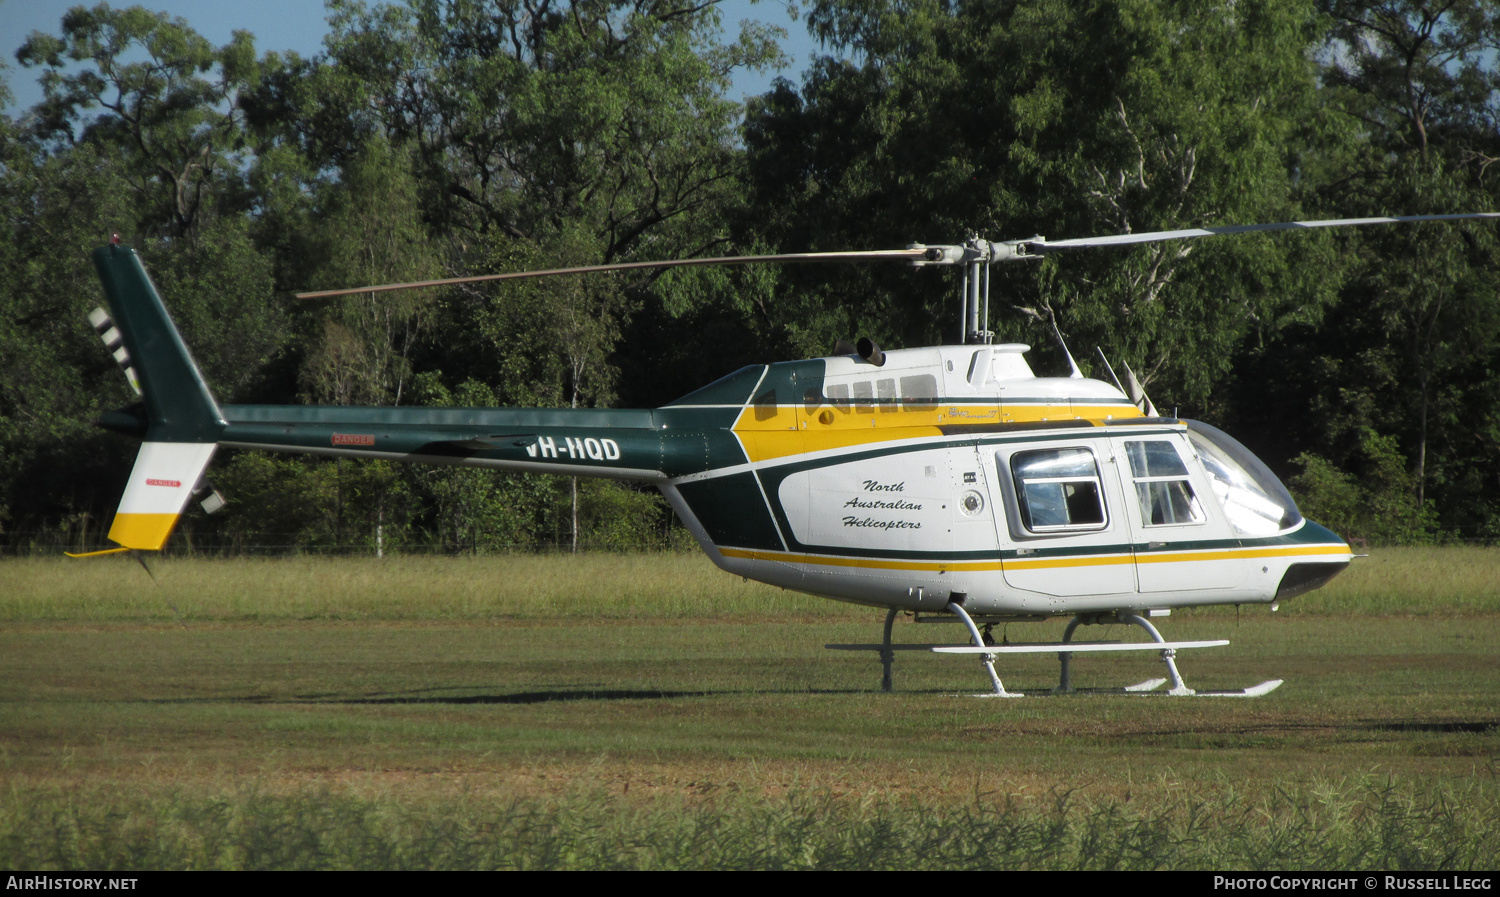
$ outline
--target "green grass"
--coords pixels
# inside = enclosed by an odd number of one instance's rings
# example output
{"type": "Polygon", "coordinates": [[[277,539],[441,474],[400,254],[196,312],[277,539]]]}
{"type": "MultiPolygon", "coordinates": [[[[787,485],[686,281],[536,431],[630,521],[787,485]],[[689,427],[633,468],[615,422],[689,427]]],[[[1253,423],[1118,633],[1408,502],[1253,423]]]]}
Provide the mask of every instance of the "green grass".
{"type": "Polygon", "coordinates": [[[754,869],[1155,870],[1489,869],[1500,846],[1500,815],[1492,786],[1419,792],[1376,781],[1281,790],[1262,800],[1247,800],[1230,789],[1207,800],[1179,794],[1144,800],[1087,802],[1060,788],[1033,806],[983,793],[941,808],[885,799],[843,800],[824,792],[796,792],[779,800],[739,796],[713,801],[666,800],[643,806],[597,791],[573,791],[545,802],[460,795],[410,804],[319,790],[287,795],[245,789],[206,797],[175,792],[149,799],[113,791],[26,791],[5,802],[0,818],[0,857],[15,869],[159,869],[754,869]]]}
{"type": "MultiPolygon", "coordinates": [[[[1162,625],[1168,638],[1229,637],[1231,645],[1178,658],[1190,685],[1219,689],[1286,677],[1283,688],[1256,701],[1086,695],[998,701],[961,697],[984,684],[976,661],[907,652],[896,661],[896,693],[882,694],[874,657],[823,650],[823,643],[878,641],[882,613],[738,581],[693,555],[159,561],[154,584],[132,561],[0,561],[0,865],[16,868],[1481,868],[1493,865],[1500,817],[1500,615],[1490,554],[1470,549],[1380,551],[1329,588],[1282,607],[1178,613],[1162,625]]],[[[1075,661],[1077,684],[1106,687],[1161,674],[1152,656],[1098,656],[1075,661]]],[[[999,665],[1008,687],[1043,691],[1056,680],[1055,658],[1026,655],[999,665]]],[[[956,640],[957,630],[901,622],[899,641],[956,640]]],[[[1058,638],[1059,622],[1009,628],[1012,640],[1058,638]]]]}
{"type": "Polygon", "coordinates": [[[454,620],[574,618],[580,616],[618,618],[709,618],[790,613],[822,616],[847,614],[847,607],[722,574],[701,553],[510,555],[452,558],[420,556],[386,558],[188,559],[152,558],[150,576],[126,555],[96,559],[36,558],[0,560],[0,580],[6,585],[0,620],[118,621],[173,620],[176,613],[193,620],[454,620]]]}
{"type": "MultiPolygon", "coordinates": [[[[716,570],[702,553],[509,555],[453,558],[414,556],[379,559],[340,557],[209,559],[152,558],[150,576],[126,556],[81,561],[62,558],[0,559],[0,583],[5,584],[0,621],[172,621],[177,613],[188,620],[367,620],[418,621],[570,618],[701,619],[752,618],[867,619],[869,610],[742,580],[716,570]]],[[[1484,615],[1500,613],[1500,550],[1484,548],[1377,548],[1322,590],[1286,602],[1278,612],[1287,615],[1484,615]]],[[[1212,615],[1234,614],[1232,607],[1189,612],[1212,615]]]]}
{"type": "Polygon", "coordinates": [[[1343,613],[1416,615],[1435,614],[1500,614],[1500,549],[1481,547],[1387,547],[1370,549],[1369,557],[1355,559],[1349,569],[1325,588],[1288,602],[1284,609],[1290,613],[1343,613]]]}

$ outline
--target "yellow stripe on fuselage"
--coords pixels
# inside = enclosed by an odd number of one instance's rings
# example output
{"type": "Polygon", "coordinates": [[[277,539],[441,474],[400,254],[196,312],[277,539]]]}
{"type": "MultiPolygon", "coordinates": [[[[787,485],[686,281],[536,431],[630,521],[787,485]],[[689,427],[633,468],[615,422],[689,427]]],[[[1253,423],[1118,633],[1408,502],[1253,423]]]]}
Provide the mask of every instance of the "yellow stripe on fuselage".
{"type": "Polygon", "coordinates": [[[952,571],[998,571],[1002,569],[999,559],[976,562],[931,562],[809,555],[769,551],[755,551],[721,548],[720,553],[727,557],[755,560],[767,560],[785,563],[800,563],[813,565],[888,570],[911,570],[941,572],[952,571]]]}
{"type": "Polygon", "coordinates": [[[1021,558],[939,562],[911,560],[890,560],[859,557],[814,555],[795,553],[721,548],[720,553],[727,557],[824,566],[860,568],[875,570],[906,570],[930,572],[983,572],[1004,570],[1030,570],[1106,566],[1135,563],[1178,563],[1236,559],[1336,555],[1348,555],[1350,550],[1347,545],[1311,544],[1310,545],[1233,549],[1208,549],[1197,551],[1146,553],[1138,556],[1130,553],[1026,559],[1021,558]]]}
{"type": "Polygon", "coordinates": [[[821,405],[809,411],[802,406],[745,406],[733,427],[752,463],[802,454],[893,441],[941,436],[944,426],[1023,424],[1058,422],[1122,420],[1142,417],[1140,410],[1128,403],[1076,406],[1066,401],[1053,404],[968,405],[954,404],[931,406],[852,405],[844,406],[821,405]]]}
{"type": "Polygon", "coordinates": [[[1273,549],[1239,549],[1174,552],[1154,552],[1138,555],[1136,559],[1138,563],[1165,563],[1198,561],[1222,559],[1241,559],[1298,556],[1303,555],[1331,555],[1352,553],[1347,545],[1338,546],[1328,545],[1309,545],[1303,546],[1280,547],[1273,549]]]}
{"type": "Polygon", "coordinates": [[[1351,550],[1346,546],[1325,545],[1282,546],[1271,548],[1210,549],[1176,552],[1155,552],[1094,556],[1077,556],[1030,559],[1013,558],[1005,562],[1006,569],[1027,570],[1106,565],[1128,563],[1175,563],[1238,559],[1347,554],[1351,550]]]}

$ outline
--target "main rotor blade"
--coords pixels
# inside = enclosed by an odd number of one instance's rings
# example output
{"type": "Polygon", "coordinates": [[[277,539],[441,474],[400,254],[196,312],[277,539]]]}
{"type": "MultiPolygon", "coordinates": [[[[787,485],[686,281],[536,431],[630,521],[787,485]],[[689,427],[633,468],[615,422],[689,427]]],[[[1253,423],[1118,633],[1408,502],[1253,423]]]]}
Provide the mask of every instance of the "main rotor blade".
{"type": "Polygon", "coordinates": [[[1279,223],[1202,228],[1046,241],[1019,241],[1025,244],[1028,254],[1041,255],[1056,250],[1116,246],[1209,236],[1301,229],[1311,229],[1379,224],[1488,218],[1500,218],[1500,213],[1461,213],[1451,214],[1283,222],[1279,223]]]}
{"type": "Polygon", "coordinates": [[[495,274],[298,293],[294,295],[300,299],[321,299],[348,295],[463,284],[618,271],[662,269],[680,267],[766,263],[905,261],[918,265],[948,265],[1018,261],[1062,250],[1130,245],[1209,236],[1380,224],[1500,218],[1500,213],[1460,213],[1452,214],[1300,221],[1175,230],[1048,241],[1043,237],[993,243],[976,239],[965,245],[913,245],[905,249],[793,253],[635,262],[495,274]]]}
{"type": "Polygon", "coordinates": [[[905,260],[922,260],[927,250],[910,248],[894,250],[818,252],[686,259],[624,263],[496,274],[381,285],[357,288],[296,293],[297,299],[319,299],[348,295],[461,284],[616,271],[712,265],[729,265],[760,263],[843,262],[905,260]]]}

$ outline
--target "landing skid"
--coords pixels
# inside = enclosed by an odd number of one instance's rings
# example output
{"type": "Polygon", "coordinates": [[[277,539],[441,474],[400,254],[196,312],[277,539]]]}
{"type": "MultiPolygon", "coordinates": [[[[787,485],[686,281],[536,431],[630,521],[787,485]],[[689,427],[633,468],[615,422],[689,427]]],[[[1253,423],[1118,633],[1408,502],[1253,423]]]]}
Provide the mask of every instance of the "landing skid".
{"type": "MultiPolygon", "coordinates": [[[[1156,691],[1169,680],[1163,678],[1155,678],[1121,688],[1078,688],[1065,694],[1166,696],[1174,693],[1156,691]]],[[[1275,679],[1266,681],[1251,687],[1235,690],[1190,690],[1186,696],[1205,697],[1245,698],[1259,697],[1270,693],[1282,685],[1284,680],[1275,679]]],[[[1055,689],[1041,691],[1022,692],[1026,696],[1050,696],[1064,694],[1055,689]]],[[[976,697],[990,697],[987,693],[976,697]]],[[[1176,696],[1183,696],[1181,692],[1176,696]]]]}
{"type": "Polygon", "coordinates": [[[892,608],[886,616],[883,644],[831,644],[824,647],[839,650],[874,650],[879,652],[883,667],[882,691],[892,691],[892,667],[897,650],[924,650],[936,653],[978,655],[992,685],[993,692],[972,695],[976,697],[1022,697],[1025,693],[1006,690],[994,669],[994,657],[999,654],[1024,653],[1058,653],[1061,667],[1059,685],[1045,694],[1150,694],[1170,682],[1169,696],[1258,697],[1269,693],[1283,684],[1283,680],[1269,680],[1242,690],[1196,691],[1186,686],[1176,665],[1176,652],[1183,649],[1229,645],[1228,640],[1211,640],[1167,642],[1151,623],[1139,615],[1127,613],[1080,615],[1071,620],[1060,643],[1016,644],[995,645],[987,643],[974,621],[958,602],[950,602],[945,609],[966,626],[974,644],[970,646],[912,644],[892,644],[892,630],[897,610],[892,608]],[[1118,651],[1158,651],[1167,669],[1168,677],[1151,679],[1119,689],[1074,689],[1071,680],[1071,659],[1073,654],[1118,651]],[[1074,642],[1071,638],[1079,625],[1116,622],[1137,625],[1151,635],[1152,641],[1144,643],[1095,642],[1074,642]]]}

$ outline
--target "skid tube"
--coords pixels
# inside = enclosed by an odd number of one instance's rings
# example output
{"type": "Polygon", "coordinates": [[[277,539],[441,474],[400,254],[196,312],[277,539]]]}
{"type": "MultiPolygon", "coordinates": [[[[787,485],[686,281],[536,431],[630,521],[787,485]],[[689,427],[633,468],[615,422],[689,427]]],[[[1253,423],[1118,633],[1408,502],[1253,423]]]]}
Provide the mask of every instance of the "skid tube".
{"type": "MultiPolygon", "coordinates": [[[[1023,693],[1006,691],[993,665],[994,655],[1005,653],[1057,653],[1061,664],[1059,684],[1050,694],[1075,694],[1071,679],[1071,654],[1079,652],[1158,651],[1167,667],[1168,678],[1151,679],[1120,689],[1126,694],[1150,693],[1170,680],[1172,686],[1167,693],[1176,696],[1257,697],[1268,693],[1283,684],[1283,680],[1269,680],[1243,690],[1198,692],[1185,685],[1175,660],[1178,649],[1225,646],[1229,640],[1166,641],[1154,625],[1138,614],[1129,612],[1077,615],[1069,623],[1061,643],[993,645],[987,637],[993,621],[985,620],[984,635],[958,599],[945,606],[950,619],[964,624],[973,642],[973,646],[893,644],[893,626],[898,609],[890,609],[886,615],[882,644],[829,644],[824,647],[841,650],[877,650],[883,666],[882,691],[892,692],[892,667],[897,650],[923,650],[945,654],[978,654],[994,690],[974,697],[1021,697],[1023,693]],[[1142,627],[1153,640],[1146,643],[1092,642],[1072,642],[1078,625],[1125,623],[1142,627]]],[[[918,622],[938,622],[942,619],[919,618],[918,622]]]]}

